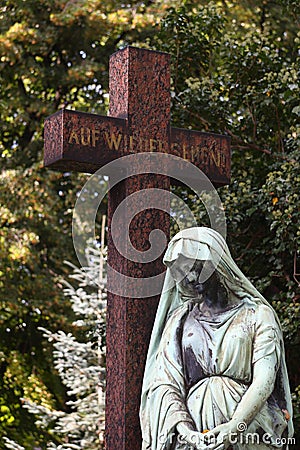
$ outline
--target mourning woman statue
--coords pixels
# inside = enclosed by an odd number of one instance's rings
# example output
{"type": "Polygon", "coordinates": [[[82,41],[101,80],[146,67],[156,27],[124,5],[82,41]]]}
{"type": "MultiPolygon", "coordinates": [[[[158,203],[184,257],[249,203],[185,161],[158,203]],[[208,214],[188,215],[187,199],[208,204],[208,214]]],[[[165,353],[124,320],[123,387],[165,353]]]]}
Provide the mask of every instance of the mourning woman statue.
{"type": "Polygon", "coordinates": [[[224,449],[245,450],[287,449],[288,438],[293,434],[291,399],[285,362],[282,334],[278,319],[273,309],[234,263],[224,239],[214,230],[202,226],[181,231],[170,242],[163,261],[167,267],[165,282],[154,325],[145,368],[140,415],[143,437],[142,450],[181,450],[224,449]]]}

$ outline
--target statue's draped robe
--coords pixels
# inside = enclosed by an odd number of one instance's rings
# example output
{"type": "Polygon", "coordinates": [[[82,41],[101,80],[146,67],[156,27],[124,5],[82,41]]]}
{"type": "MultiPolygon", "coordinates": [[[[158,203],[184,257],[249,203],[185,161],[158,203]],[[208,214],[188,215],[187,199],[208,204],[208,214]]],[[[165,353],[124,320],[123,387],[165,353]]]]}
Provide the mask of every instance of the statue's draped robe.
{"type": "MultiPolygon", "coordinates": [[[[284,350],[281,329],[275,312],[244,276],[229,257],[229,251],[225,247],[226,255],[222,256],[220,274],[227,276],[228,271],[232,269],[232,274],[225,280],[230,293],[241,300],[228,310],[208,318],[202,315],[199,306],[194,300],[186,298],[178,285],[170,283],[171,274],[168,268],[165,283],[151,339],[146,365],[140,414],[143,436],[142,450],[187,450],[191,447],[177,440],[176,425],[180,422],[188,422],[198,431],[211,430],[216,426],[229,421],[241,399],[251,383],[254,363],[264,357],[269,357],[277,375],[272,394],[244,433],[258,433],[261,442],[264,434],[265,444],[250,443],[240,444],[240,436],[234,446],[234,450],[270,448],[288,448],[281,445],[281,437],[285,438],[293,432],[291,420],[288,425],[283,410],[288,410],[291,414],[291,401],[284,358],[284,350]],[[237,289],[233,291],[233,284],[237,284],[237,289]]],[[[180,250],[180,254],[195,252],[190,241],[180,250]]],[[[193,229],[189,229],[189,234],[193,236],[193,229]]],[[[171,258],[175,252],[171,247],[171,258]]],[[[211,248],[216,243],[212,239],[211,248]]]]}
{"type": "MultiPolygon", "coordinates": [[[[209,430],[230,420],[238,404],[251,382],[252,364],[264,357],[270,357],[275,371],[278,370],[281,353],[281,344],[277,325],[271,309],[264,305],[258,306],[250,301],[241,304],[209,320],[201,315],[198,305],[190,302],[177,309],[167,323],[161,341],[161,347],[157,356],[157,375],[149,392],[150,429],[156,430],[156,444],[148,448],[155,449],[189,449],[188,445],[176,442],[176,424],[181,421],[189,421],[198,431],[209,430]]],[[[276,448],[281,448],[281,439],[288,424],[283,413],[279,397],[275,393],[270,397],[246,431],[248,433],[259,433],[246,446],[241,445],[242,437],[233,437],[237,442],[235,449],[256,449],[259,434],[261,443],[263,434],[265,443],[269,443],[276,448]]]]}

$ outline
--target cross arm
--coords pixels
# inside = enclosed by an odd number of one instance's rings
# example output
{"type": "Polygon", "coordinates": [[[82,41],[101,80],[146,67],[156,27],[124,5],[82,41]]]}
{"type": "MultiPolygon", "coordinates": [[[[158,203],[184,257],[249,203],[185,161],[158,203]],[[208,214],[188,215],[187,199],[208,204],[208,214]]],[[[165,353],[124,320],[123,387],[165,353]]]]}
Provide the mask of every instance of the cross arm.
{"type": "Polygon", "coordinates": [[[62,110],[46,118],[44,132],[44,165],[55,170],[74,171],[93,173],[101,167],[111,161],[123,155],[125,150],[125,145],[126,121],[122,119],[85,113],[69,110],[62,110]]]}
{"type": "Polygon", "coordinates": [[[44,166],[57,170],[93,173],[105,164],[130,153],[149,152],[156,152],[169,153],[180,157],[192,163],[205,173],[215,186],[228,185],[230,178],[230,137],[221,135],[171,127],[168,141],[137,137],[128,133],[128,121],[124,119],[85,113],[69,110],[62,110],[47,118],[45,122],[44,135],[45,146],[44,153],[44,166]]]}
{"type": "Polygon", "coordinates": [[[215,186],[221,186],[229,183],[230,179],[230,163],[231,159],[230,140],[229,136],[178,128],[171,128],[170,147],[170,153],[189,161],[203,171],[215,186]]]}

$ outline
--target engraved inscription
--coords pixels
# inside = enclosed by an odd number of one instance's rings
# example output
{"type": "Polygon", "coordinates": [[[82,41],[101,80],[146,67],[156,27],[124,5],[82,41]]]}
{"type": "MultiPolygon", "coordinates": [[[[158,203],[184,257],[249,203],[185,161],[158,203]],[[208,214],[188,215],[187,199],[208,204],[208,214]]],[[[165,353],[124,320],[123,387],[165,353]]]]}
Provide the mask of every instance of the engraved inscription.
{"type": "Polygon", "coordinates": [[[113,133],[111,133],[105,132],[105,138],[107,143],[110,150],[119,150],[120,144],[122,140],[125,137],[121,134],[117,134],[119,135],[117,136],[113,133]]]}
{"type": "MultiPolygon", "coordinates": [[[[168,142],[163,141],[156,139],[149,139],[123,134],[119,132],[115,133],[110,131],[104,131],[96,128],[82,127],[78,129],[73,128],[70,133],[68,143],[73,145],[96,147],[102,142],[106,148],[112,151],[119,151],[127,147],[128,153],[147,152],[157,152],[168,153],[168,142]]],[[[193,144],[174,142],[170,143],[170,152],[197,165],[212,166],[219,168],[225,167],[227,163],[227,155],[222,150],[220,143],[211,136],[208,140],[203,140],[198,144],[193,144]]]]}

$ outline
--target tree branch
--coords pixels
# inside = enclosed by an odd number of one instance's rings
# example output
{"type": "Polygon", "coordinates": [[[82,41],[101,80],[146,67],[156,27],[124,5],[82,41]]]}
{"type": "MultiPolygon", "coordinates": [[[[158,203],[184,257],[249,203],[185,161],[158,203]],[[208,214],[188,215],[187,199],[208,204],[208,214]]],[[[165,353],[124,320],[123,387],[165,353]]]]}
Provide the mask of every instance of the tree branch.
{"type": "Polygon", "coordinates": [[[181,107],[191,116],[197,118],[204,126],[207,132],[208,130],[209,132],[211,125],[211,123],[207,120],[205,119],[197,113],[194,112],[189,109],[184,105],[180,104],[181,107]]]}
{"type": "Polygon", "coordinates": [[[279,159],[284,160],[290,162],[296,162],[296,160],[292,158],[290,158],[286,155],[282,154],[274,153],[271,150],[267,149],[261,147],[256,144],[247,142],[242,140],[239,136],[236,135],[228,129],[225,129],[225,132],[233,138],[233,142],[231,146],[233,148],[243,150],[255,150],[273,157],[279,159]]]}
{"type": "Polygon", "coordinates": [[[233,142],[232,147],[239,149],[247,150],[248,149],[252,149],[272,156],[272,152],[268,149],[262,148],[256,144],[247,142],[242,140],[239,136],[236,135],[228,129],[225,129],[225,132],[231,136],[235,142],[233,142]]]}

